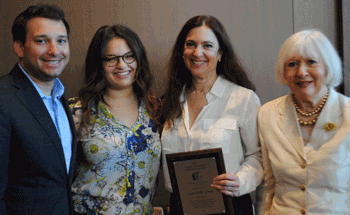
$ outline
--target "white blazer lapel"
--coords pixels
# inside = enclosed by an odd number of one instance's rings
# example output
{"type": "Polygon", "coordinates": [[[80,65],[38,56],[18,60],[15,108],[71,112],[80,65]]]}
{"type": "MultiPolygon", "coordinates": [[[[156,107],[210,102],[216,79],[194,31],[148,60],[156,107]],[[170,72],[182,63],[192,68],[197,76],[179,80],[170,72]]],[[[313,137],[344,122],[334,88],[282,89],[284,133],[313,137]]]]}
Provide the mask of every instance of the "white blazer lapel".
{"type": "Polygon", "coordinates": [[[297,119],[296,111],[295,110],[290,95],[288,95],[287,97],[286,95],[284,102],[282,102],[279,111],[280,118],[277,122],[278,125],[285,134],[289,143],[295,148],[298,153],[304,160],[306,159],[304,151],[304,147],[302,138],[297,119]]]}
{"type": "Polygon", "coordinates": [[[330,139],[339,132],[340,128],[348,127],[342,123],[348,123],[348,117],[344,116],[342,117],[343,114],[350,114],[346,109],[344,110],[345,105],[343,99],[332,89],[330,89],[329,97],[317,121],[313,130],[312,135],[310,139],[310,143],[315,149],[323,145],[324,143],[329,142],[330,139]],[[338,127],[330,132],[326,128],[326,123],[332,122],[338,127]]]}

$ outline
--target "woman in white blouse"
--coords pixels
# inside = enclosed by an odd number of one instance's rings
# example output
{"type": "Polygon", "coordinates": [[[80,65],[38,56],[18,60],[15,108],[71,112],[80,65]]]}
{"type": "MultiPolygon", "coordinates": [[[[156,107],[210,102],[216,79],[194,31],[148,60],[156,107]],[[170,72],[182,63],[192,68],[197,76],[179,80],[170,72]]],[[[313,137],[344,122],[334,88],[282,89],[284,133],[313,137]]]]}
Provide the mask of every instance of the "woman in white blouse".
{"type": "Polygon", "coordinates": [[[329,40],[318,30],[306,30],[297,33],[288,38],[281,47],[276,67],[278,80],[290,88],[291,93],[265,104],[260,110],[258,119],[260,139],[263,153],[263,163],[265,174],[264,181],[258,190],[257,214],[350,214],[350,106],[350,102],[348,98],[336,92],[333,88],[342,82],[342,67],[340,58],[329,40]]]}
{"type": "MultiPolygon", "coordinates": [[[[164,154],[222,147],[227,172],[214,178],[212,187],[233,198],[235,214],[253,214],[251,199],[249,193],[255,190],[262,180],[263,172],[260,162],[260,149],[258,145],[257,122],[257,113],[260,106],[259,99],[253,91],[254,87],[238,60],[224,28],[218,20],[211,16],[197,16],[189,19],[180,32],[175,43],[169,65],[170,75],[166,92],[163,98],[163,105],[162,116],[164,121],[162,137],[163,155],[163,160],[166,188],[172,192],[165,156],[164,154]]],[[[170,208],[171,214],[180,214],[182,210],[175,198],[171,196],[170,208]]]]}

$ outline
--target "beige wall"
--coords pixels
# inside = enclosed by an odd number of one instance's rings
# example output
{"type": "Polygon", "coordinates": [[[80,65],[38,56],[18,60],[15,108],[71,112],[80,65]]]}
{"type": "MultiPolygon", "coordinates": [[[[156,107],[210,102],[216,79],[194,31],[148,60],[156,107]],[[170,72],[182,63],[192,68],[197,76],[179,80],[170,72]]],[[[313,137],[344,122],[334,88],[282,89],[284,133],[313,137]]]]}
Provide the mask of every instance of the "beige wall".
{"type": "MultiPolygon", "coordinates": [[[[70,63],[60,78],[66,87],[66,93],[68,97],[76,96],[83,79],[82,68],[88,45],[94,33],[100,26],[108,24],[119,23],[127,25],[139,35],[148,52],[151,68],[154,73],[156,81],[153,87],[159,97],[164,91],[166,80],[166,63],[175,39],[183,24],[191,17],[201,14],[210,14],[222,21],[230,37],[235,49],[253,81],[257,87],[257,93],[263,103],[288,93],[288,88],[276,82],[274,71],[275,62],[280,46],[292,33],[305,28],[316,27],[324,31],[335,43],[336,39],[334,27],[336,21],[335,14],[335,1],[323,0],[232,0],[228,1],[196,0],[154,0],[150,1],[134,0],[64,0],[58,2],[54,0],[2,0],[0,7],[1,34],[0,41],[0,64],[1,68],[0,75],[7,74],[17,61],[13,50],[11,28],[13,21],[18,14],[30,5],[41,3],[56,4],[65,11],[72,30],[70,40],[71,56],[70,63]]],[[[168,204],[168,196],[160,179],[160,188],[156,199],[156,203],[164,206],[168,204]]]]}
{"type": "Polygon", "coordinates": [[[82,71],[83,63],[88,45],[94,33],[100,26],[108,24],[119,23],[127,25],[137,32],[147,49],[152,71],[154,72],[155,78],[154,88],[158,96],[163,93],[166,80],[166,63],[175,39],[183,24],[191,17],[201,14],[210,14],[221,20],[226,28],[236,50],[248,71],[252,79],[257,84],[257,92],[263,103],[289,92],[280,84],[276,83],[274,76],[274,66],[279,47],[284,40],[293,32],[292,23],[292,3],[274,0],[220,1],[203,0],[199,1],[174,1],[154,0],[150,1],[134,0],[103,1],[91,0],[80,1],[74,0],[57,2],[53,0],[37,1],[3,0],[1,7],[3,27],[0,31],[3,36],[0,40],[2,57],[0,63],[3,69],[0,71],[0,75],[7,73],[17,61],[12,46],[12,41],[10,31],[14,18],[29,5],[40,3],[53,3],[61,7],[65,11],[72,30],[70,39],[71,55],[70,63],[60,78],[65,85],[67,97],[76,96],[83,79],[82,71]]]}
{"type": "Polygon", "coordinates": [[[323,1],[317,0],[294,0],[294,31],[297,32],[309,28],[317,28],[323,31],[327,37],[331,40],[336,47],[338,47],[337,36],[337,22],[335,14],[336,8],[336,0],[327,0],[323,1]]]}
{"type": "Polygon", "coordinates": [[[334,13],[335,9],[335,1],[305,0],[284,1],[270,0],[253,0],[211,1],[207,0],[197,1],[174,1],[154,0],[150,1],[134,0],[103,1],[91,0],[80,1],[74,0],[57,2],[53,0],[33,0],[29,1],[19,0],[2,0],[1,5],[1,19],[2,23],[0,44],[1,56],[0,65],[2,69],[0,75],[7,73],[17,61],[12,46],[12,38],[10,31],[14,18],[29,5],[41,3],[52,3],[58,5],[65,11],[72,30],[70,41],[71,53],[71,60],[61,79],[66,87],[66,93],[68,97],[76,96],[83,79],[82,69],[87,48],[95,31],[102,25],[118,23],[127,25],[139,34],[147,50],[152,70],[155,76],[154,88],[158,96],[163,93],[166,80],[166,64],[171,48],[178,33],[184,23],[191,17],[201,14],[210,14],[222,21],[230,36],[236,51],[257,87],[257,93],[263,103],[288,93],[288,88],[276,82],[274,74],[274,64],[280,46],[288,36],[295,32],[307,28],[318,28],[324,31],[329,38],[336,44],[336,18],[334,13]]]}

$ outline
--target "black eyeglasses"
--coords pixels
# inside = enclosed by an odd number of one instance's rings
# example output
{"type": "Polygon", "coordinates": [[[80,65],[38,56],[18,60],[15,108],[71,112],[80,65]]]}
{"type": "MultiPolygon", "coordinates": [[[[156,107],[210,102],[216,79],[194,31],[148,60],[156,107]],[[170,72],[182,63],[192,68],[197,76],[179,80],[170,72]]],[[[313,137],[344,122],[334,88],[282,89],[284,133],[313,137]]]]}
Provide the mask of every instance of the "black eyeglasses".
{"type": "Polygon", "coordinates": [[[119,62],[119,58],[121,57],[123,61],[127,64],[131,64],[132,63],[136,60],[135,55],[131,52],[129,52],[125,54],[120,56],[111,56],[103,58],[103,60],[109,68],[110,67],[115,67],[119,62]]]}

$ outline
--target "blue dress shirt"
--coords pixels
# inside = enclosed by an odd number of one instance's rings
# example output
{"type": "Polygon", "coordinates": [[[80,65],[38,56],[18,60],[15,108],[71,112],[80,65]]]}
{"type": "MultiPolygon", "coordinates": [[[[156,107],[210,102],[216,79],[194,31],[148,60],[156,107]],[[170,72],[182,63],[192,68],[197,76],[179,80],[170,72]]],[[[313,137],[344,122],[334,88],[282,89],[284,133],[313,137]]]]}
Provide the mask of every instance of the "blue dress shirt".
{"type": "Polygon", "coordinates": [[[64,153],[66,164],[68,174],[69,172],[70,163],[72,152],[72,135],[68,118],[62,103],[60,99],[64,92],[64,86],[57,77],[52,90],[51,96],[45,96],[41,90],[28,74],[23,69],[20,64],[18,64],[21,69],[31,82],[36,89],[43,101],[56,127],[58,134],[60,138],[64,153]]]}

